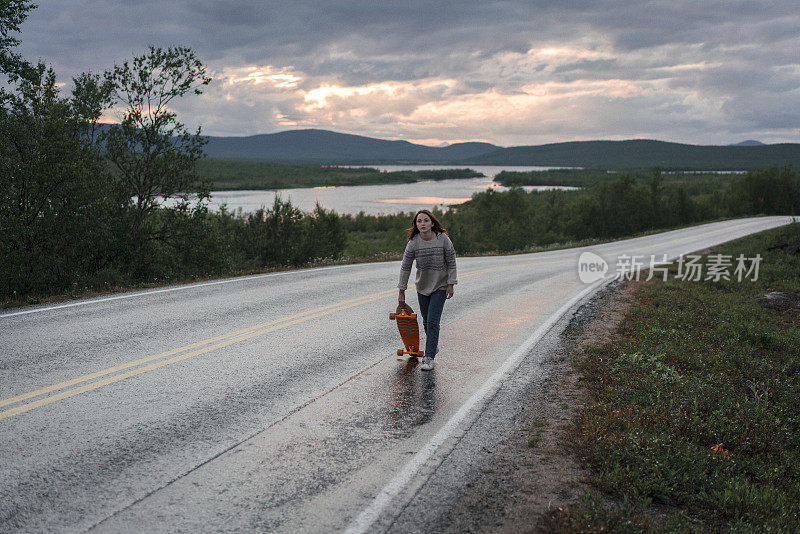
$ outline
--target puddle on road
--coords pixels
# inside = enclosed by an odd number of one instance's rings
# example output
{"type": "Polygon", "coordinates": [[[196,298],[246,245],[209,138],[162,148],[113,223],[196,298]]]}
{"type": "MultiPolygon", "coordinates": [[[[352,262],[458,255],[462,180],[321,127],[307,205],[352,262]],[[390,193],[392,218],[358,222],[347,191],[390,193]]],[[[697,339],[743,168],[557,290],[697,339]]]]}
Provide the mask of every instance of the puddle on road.
{"type": "Polygon", "coordinates": [[[387,426],[393,431],[393,437],[405,437],[414,433],[417,427],[429,422],[434,416],[442,401],[442,397],[436,387],[436,372],[419,372],[420,361],[413,362],[411,359],[403,365],[399,364],[392,381],[388,386],[387,426]]]}

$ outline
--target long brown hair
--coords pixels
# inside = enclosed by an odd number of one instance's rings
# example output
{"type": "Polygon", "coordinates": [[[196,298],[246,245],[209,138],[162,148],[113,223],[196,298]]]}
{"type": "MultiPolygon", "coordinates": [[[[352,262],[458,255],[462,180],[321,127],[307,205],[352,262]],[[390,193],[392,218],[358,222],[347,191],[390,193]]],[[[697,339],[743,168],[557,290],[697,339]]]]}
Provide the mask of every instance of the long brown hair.
{"type": "Polygon", "coordinates": [[[414,238],[420,232],[416,224],[416,219],[419,214],[423,213],[429,216],[432,222],[432,229],[437,235],[443,233],[449,236],[449,235],[438,219],[428,209],[422,209],[414,214],[411,227],[407,231],[407,242],[414,238]]]}

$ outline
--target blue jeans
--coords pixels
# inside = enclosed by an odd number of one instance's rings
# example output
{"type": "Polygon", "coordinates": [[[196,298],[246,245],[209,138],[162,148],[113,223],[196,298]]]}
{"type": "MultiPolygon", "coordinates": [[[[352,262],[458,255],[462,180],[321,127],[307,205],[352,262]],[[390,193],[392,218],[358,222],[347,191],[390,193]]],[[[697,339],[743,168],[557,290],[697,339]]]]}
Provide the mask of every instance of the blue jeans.
{"type": "Polygon", "coordinates": [[[418,293],[418,300],[423,321],[423,325],[426,336],[426,342],[424,355],[433,358],[438,351],[438,343],[440,328],[440,322],[446,297],[446,289],[440,289],[428,296],[418,293]]]}

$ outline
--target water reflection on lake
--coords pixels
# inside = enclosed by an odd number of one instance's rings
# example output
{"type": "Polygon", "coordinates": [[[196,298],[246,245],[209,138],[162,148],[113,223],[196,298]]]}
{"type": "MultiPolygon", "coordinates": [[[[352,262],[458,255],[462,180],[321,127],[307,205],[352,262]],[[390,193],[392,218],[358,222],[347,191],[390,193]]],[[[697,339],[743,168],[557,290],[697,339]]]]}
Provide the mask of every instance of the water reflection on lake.
{"type": "MultiPolygon", "coordinates": [[[[241,207],[244,212],[249,212],[272,205],[276,194],[285,200],[291,199],[292,204],[305,211],[312,211],[318,201],[324,208],[335,210],[339,213],[356,213],[363,211],[368,214],[408,212],[423,208],[433,208],[446,209],[450,206],[469,200],[474,193],[491,189],[502,191],[507,189],[493,182],[494,176],[503,170],[520,171],[547,170],[556,167],[510,166],[469,166],[473,169],[484,174],[483,178],[428,181],[406,184],[352,186],[305,188],[262,191],[213,191],[210,205],[211,209],[217,209],[224,203],[231,212],[241,207]]],[[[387,171],[440,169],[447,168],[465,168],[465,166],[371,165],[372,167],[387,171]]],[[[560,189],[577,189],[569,187],[525,186],[525,190],[560,189]]]]}

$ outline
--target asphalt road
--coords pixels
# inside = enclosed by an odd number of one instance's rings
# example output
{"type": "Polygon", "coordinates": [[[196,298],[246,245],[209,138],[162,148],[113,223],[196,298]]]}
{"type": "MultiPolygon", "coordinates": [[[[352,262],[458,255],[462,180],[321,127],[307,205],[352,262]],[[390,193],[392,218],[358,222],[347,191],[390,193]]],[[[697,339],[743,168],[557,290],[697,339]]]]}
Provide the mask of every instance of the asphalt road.
{"type": "Polygon", "coordinates": [[[428,374],[394,359],[400,343],[395,324],[387,318],[395,305],[399,262],[352,265],[270,274],[120,294],[57,305],[16,309],[0,313],[0,532],[59,531],[259,531],[314,532],[383,530],[402,499],[413,499],[413,490],[434,474],[442,452],[452,449],[487,399],[515,372],[515,367],[560,315],[591,287],[578,279],[578,256],[589,249],[609,262],[611,275],[620,254],[640,256],[647,265],[652,254],[671,258],[789,222],[789,217],[770,217],[717,223],[593,247],[524,255],[458,259],[459,283],[445,310],[436,369],[428,374]]]}

